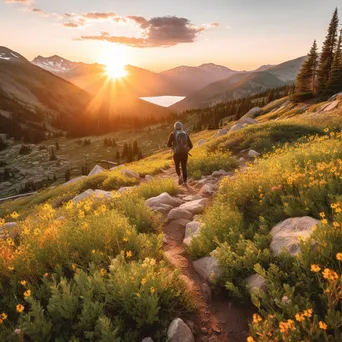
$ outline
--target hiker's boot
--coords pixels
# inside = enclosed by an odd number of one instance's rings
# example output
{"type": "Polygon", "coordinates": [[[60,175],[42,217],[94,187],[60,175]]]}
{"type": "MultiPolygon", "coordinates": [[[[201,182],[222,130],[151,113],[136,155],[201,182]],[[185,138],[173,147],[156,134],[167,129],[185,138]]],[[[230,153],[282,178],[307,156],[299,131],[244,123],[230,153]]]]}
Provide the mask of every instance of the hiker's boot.
{"type": "Polygon", "coordinates": [[[183,177],[181,176],[179,176],[178,183],[180,185],[184,184],[183,183],[183,177]]]}

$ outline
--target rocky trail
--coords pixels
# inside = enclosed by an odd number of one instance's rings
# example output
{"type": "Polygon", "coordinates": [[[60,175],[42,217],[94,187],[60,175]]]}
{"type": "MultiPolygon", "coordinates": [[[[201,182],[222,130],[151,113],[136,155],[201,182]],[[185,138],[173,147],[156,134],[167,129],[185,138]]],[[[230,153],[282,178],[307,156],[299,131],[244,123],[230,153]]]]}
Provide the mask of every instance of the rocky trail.
{"type": "MultiPolygon", "coordinates": [[[[212,177],[206,182],[200,183],[190,182],[188,187],[183,187],[183,193],[177,196],[181,200],[177,204],[166,216],[166,222],[163,227],[165,258],[181,272],[180,277],[185,281],[193,299],[196,309],[194,313],[183,317],[183,321],[174,321],[173,332],[170,325],[169,332],[172,341],[221,342],[238,342],[246,341],[246,337],[248,333],[248,322],[250,321],[253,311],[252,307],[248,304],[236,303],[222,294],[212,290],[208,281],[197,272],[183,242],[185,236],[187,235],[186,230],[194,222],[196,222],[196,215],[200,214],[210,202],[210,197],[216,190],[219,179],[223,177],[223,171],[219,171],[222,173],[219,177],[212,177]],[[213,191],[204,195],[202,190],[198,190],[199,185],[203,189],[205,185],[210,187],[213,191]],[[181,209],[186,205],[194,217],[190,217],[181,209]],[[202,207],[196,204],[204,204],[202,207]],[[188,330],[185,324],[190,328],[188,330]]],[[[165,178],[174,178],[176,182],[178,178],[173,168],[164,171],[160,177],[165,178]]],[[[224,176],[232,177],[232,173],[226,173],[224,176]]]]}

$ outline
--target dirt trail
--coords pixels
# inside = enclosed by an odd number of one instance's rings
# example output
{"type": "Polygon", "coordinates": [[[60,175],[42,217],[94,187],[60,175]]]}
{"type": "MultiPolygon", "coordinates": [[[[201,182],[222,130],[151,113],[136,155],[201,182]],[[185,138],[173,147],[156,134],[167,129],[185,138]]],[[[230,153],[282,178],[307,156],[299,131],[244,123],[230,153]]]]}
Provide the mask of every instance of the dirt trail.
{"type": "MultiPolygon", "coordinates": [[[[182,318],[186,321],[189,320],[195,324],[195,336],[196,342],[244,342],[248,333],[248,322],[251,318],[253,311],[251,305],[233,303],[232,300],[224,296],[224,294],[219,294],[212,291],[211,298],[208,299],[207,291],[203,292],[203,284],[207,282],[197,273],[193,267],[191,257],[187,254],[183,242],[185,231],[184,220],[170,221],[163,226],[163,230],[166,239],[164,245],[165,256],[170,263],[181,270],[181,276],[187,284],[189,290],[192,294],[197,310],[192,314],[182,318]]],[[[162,178],[174,178],[176,182],[178,178],[172,167],[161,175],[162,178]]],[[[184,189],[184,195],[194,195],[198,193],[198,190],[190,186],[184,189]]]]}

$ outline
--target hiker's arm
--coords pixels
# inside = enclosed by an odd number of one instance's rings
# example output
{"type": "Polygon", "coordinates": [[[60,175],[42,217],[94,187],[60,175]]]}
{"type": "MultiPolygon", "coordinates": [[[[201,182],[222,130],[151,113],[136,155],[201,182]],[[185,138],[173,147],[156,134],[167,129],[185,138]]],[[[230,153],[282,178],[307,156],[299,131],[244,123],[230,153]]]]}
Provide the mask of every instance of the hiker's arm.
{"type": "Polygon", "coordinates": [[[174,141],[173,137],[173,133],[170,133],[169,138],[167,143],[167,147],[172,147],[173,145],[173,139],[174,141]]]}
{"type": "Polygon", "coordinates": [[[189,152],[193,147],[193,145],[189,136],[189,134],[187,137],[189,149],[189,152]]]}

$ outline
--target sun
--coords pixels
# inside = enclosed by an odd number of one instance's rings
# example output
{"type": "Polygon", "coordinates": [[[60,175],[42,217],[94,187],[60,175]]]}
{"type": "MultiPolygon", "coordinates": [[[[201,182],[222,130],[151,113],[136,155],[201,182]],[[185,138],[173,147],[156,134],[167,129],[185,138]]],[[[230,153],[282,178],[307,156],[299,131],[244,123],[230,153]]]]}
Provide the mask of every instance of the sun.
{"type": "Polygon", "coordinates": [[[107,63],[106,66],[106,72],[108,77],[112,79],[118,79],[126,77],[128,74],[128,73],[124,64],[121,64],[113,62],[114,63],[107,63]]]}

